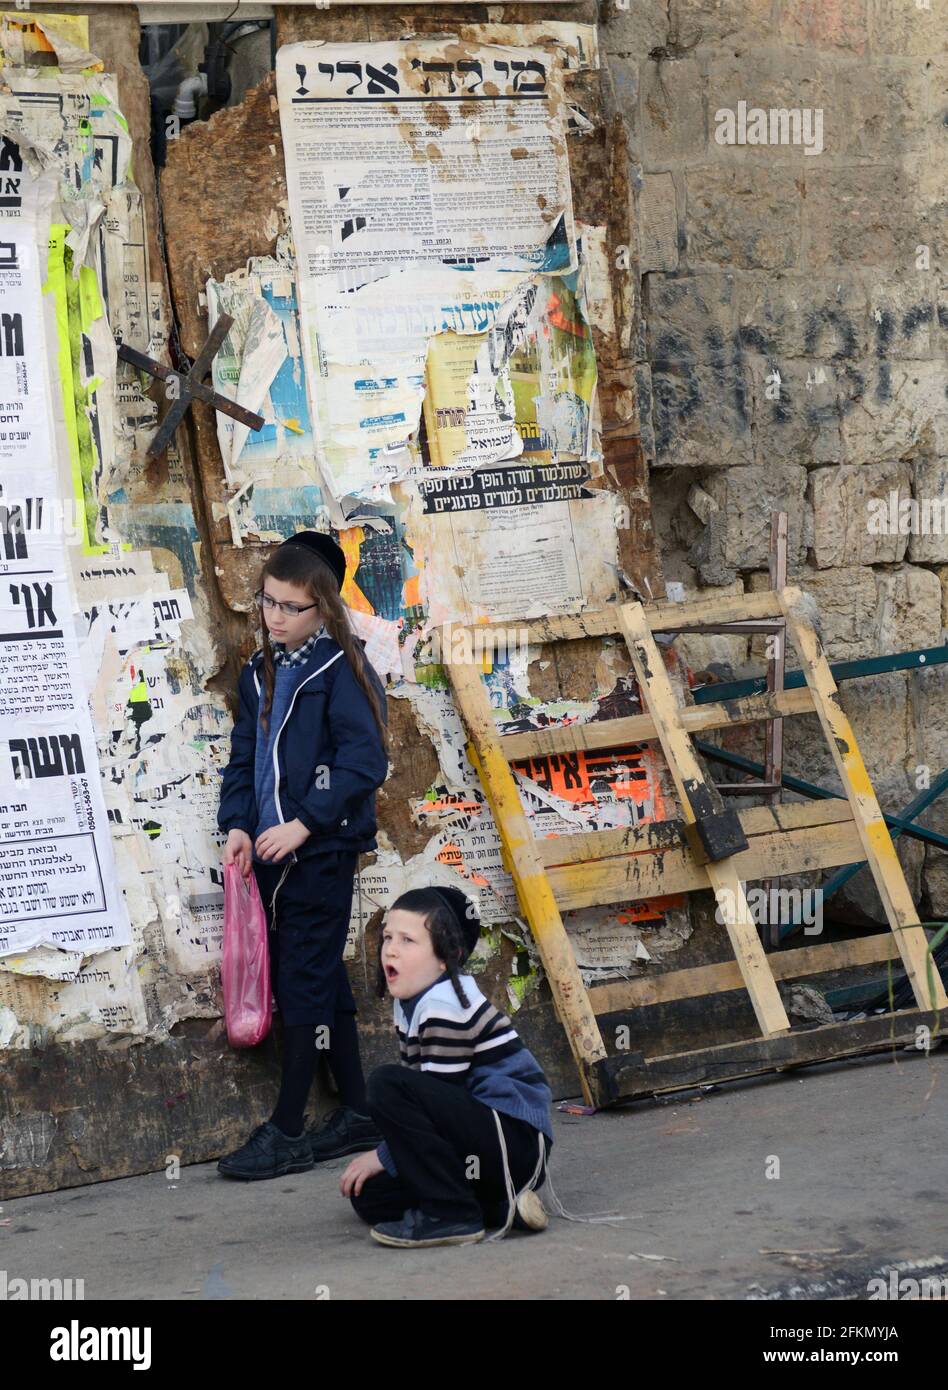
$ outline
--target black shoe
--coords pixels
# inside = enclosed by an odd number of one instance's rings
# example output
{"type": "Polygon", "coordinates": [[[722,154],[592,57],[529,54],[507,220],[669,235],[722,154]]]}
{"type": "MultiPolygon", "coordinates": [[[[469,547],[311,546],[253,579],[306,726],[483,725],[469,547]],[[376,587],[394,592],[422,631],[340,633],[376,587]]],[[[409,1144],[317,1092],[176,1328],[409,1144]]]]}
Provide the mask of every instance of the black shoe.
{"type": "Polygon", "coordinates": [[[314,1163],[376,1148],[382,1141],[383,1137],[370,1117],[359,1113],[347,1106],[342,1106],[333,1111],[322,1125],[311,1128],[306,1135],[314,1163]]]}
{"type": "Polygon", "coordinates": [[[272,1122],[267,1121],[256,1128],[243,1146],[218,1162],[218,1170],[222,1176],[246,1181],[279,1177],[291,1173],[307,1171],[314,1166],[309,1141],[305,1135],[295,1138],[288,1138],[272,1122]]]}
{"type": "Polygon", "coordinates": [[[372,1228],[370,1234],[379,1244],[402,1248],[420,1248],[443,1245],[457,1245],[479,1242],[486,1236],[482,1221],[451,1221],[429,1216],[417,1209],[407,1210],[400,1220],[381,1223],[372,1228]]]}

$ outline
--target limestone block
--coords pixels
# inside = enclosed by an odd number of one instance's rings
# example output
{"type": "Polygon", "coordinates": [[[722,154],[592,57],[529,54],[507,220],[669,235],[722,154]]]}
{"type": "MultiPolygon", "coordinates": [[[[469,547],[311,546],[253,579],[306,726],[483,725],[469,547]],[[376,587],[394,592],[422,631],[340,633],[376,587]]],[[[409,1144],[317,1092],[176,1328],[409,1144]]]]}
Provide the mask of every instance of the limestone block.
{"type": "Polygon", "coordinates": [[[932,349],[934,356],[942,358],[948,357],[948,281],[942,280],[936,292],[935,321],[933,327],[932,349]]]}
{"type": "Polygon", "coordinates": [[[941,618],[943,628],[948,627],[948,566],[942,566],[935,571],[939,579],[942,591],[941,608],[941,618]]]}
{"type": "MultiPolygon", "coordinates": [[[[851,722],[856,740],[881,807],[887,813],[898,813],[915,793],[914,780],[906,765],[912,762],[911,716],[904,672],[888,674],[840,683],[840,701],[851,722]]],[[[843,787],[817,715],[787,718],[784,722],[784,771],[814,784],[841,793],[843,787]]],[[[884,914],[868,868],[825,904],[824,914],[884,922],[884,914]]],[[[720,741],[727,749],[760,762],[764,761],[761,726],[744,726],[722,731],[720,741]]],[[[894,842],[911,892],[918,902],[924,853],[921,843],[902,837],[894,842]]],[[[799,668],[796,654],[791,645],[787,658],[788,669],[799,668]]],[[[798,799],[791,792],[784,799],[798,799]]]]}
{"type": "Polygon", "coordinates": [[[943,361],[886,361],[875,366],[866,363],[863,374],[865,384],[859,399],[853,399],[842,420],[842,434],[847,463],[864,463],[923,454],[948,455],[948,400],[945,393],[945,371],[943,361]]]}
{"type": "Polygon", "coordinates": [[[773,511],[786,511],[788,515],[788,563],[800,564],[805,556],[804,520],[808,511],[805,499],[807,471],[798,465],[774,465],[770,467],[736,467],[708,478],[703,486],[717,504],[724,523],[724,559],[728,567],[738,570],[762,569],[768,564],[771,515],[773,511]]]}
{"type": "MultiPolygon", "coordinates": [[[[742,4],[724,3],[719,0],[680,0],[675,9],[678,23],[677,38],[683,46],[690,45],[697,36],[701,49],[739,36],[743,43],[772,42],[774,33],[772,21],[772,0],[742,0],[742,4]]],[[[603,53],[641,53],[655,47],[666,45],[676,37],[670,30],[668,0],[622,0],[623,8],[619,8],[617,0],[609,0],[600,10],[600,47],[603,53]]]]}
{"type": "Polygon", "coordinates": [[[841,414],[839,400],[848,388],[847,367],[843,364],[813,359],[771,359],[759,356],[748,360],[753,385],[754,451],[756,464],[765,467],[775,460],[808,467],[842,461],[841,414]]]}
{"type": "Polygon", "coordinates": [[[773,38],[772,7],[769,0],[742,0],[738,6],[718,0],[680,0],[676,7],[681,42],[688,45],[700,31],[701,47],[728,42],[733,36],[739,36],[742,43],[771,43],[773,38]]]}
{"type": "Polygon", "coordinates": [[[912,153],[927,153],[929,133],[929,78],[918,62],[898,65],[890,61],[879,64],[850,64],[840,75],[834,99],[834,111],[824,114],[824,138],[826,155],[831,158],[867,158],[877,162],[888,160],[897,161],[912,153]]]}
{"type": "MultiPolygon", "coordinates": [[[[790,573],[788,582],[813,595],[819,612],[821,641],[829,660],[848,660],[876,654],[876,586],[873,571],[868,567],[845,567],[823,570],[795,567],[790,573]]],[[[770,587],[765,573],[750,575],[749,590],[756,593],[770,587]]],[[[791,667],[796,662],[788,657],[791,667]]]]}
{"type": "Polygon", "coordinates": [[[948,919],[948,858],[944,851],[934,846],[927,846],[923,875],[923,885],[931,917],[927,920],[948,919]]]}
{"type": "Polygon", "coordinates": [[[648,281],[648,327],[650,360],[656,368],[669,361],[698,363],[719,360],[723,352],[730,352],[735,330],[735,280],[732,274],[710,272],[697,275],[650,275],[648,281]]]}
{"type": "Polygon", "coordinates": [[[908,543],[909,557],[913,562],[935,563],[948,561],[948,459],[923,458],[915,460],[913,467],[914,475],[914,499],[916,504],[908,518],[912,527],[911,538],[908,543]]]}
{"type": "Polygon", "coordinates": [[[728,51],[710,62],[708,72],[708,152],[712,158],[761,164],[788,163],[807,166],[817,160],[821,152],[840,143],[840,134],[836,127],[840,103],[837,96],[838,68],[835,60],[816,54],[789,53],[784,49],[755,52],[751,57],[742,46],[738,51],[728,51]],[[738,133],[742,110],[745,143],[728,143],[741,139],[738,133]],[[771,111],[788,113],[784,117],[770,115],[771,111]],[[808,145],[818,153],[804,153],[808,145]],[[761,137],[764,143],[751,143],[761,137]],[[765,111],[764,118],[754,113],[765,111]]]}
{"type": "Polygon", "coordinates": [[[900,278],[870,279],[867,286],[870,344],[876,358],[907,358],[915,360],[925,359],[933,355],[933,338],[935,311],[930,274],[912,274],[900,278]]]}
{"type": "MultiPolygon", "coordinates": [[[[917,669],[907,675],[912,737],[909,753],[909,768],[913,794],[920,790],[948,766],[948,665],[934,665],[917,669]]],[[[932,804],[940,809],[931,813],[939,820],[931,826],[948,835],[948,795],[932,804]]]]}
{"type": "MultiPolygon", "coordinates": [[[[860,752],[882,808],[890,812],[899,810],[915,793],[907,768],[911,740],[910,710],[904,673],[896,672],[840,682],[840,703],[851,723],[860,752]]],[[[829,746],[823,737],[817,716],[808,716],[789,718],[784,724],[785,762],[787,770],[821,786],[841,792],[842,787],[829,746]]],[[[789,669],[798,669],[799,663],[791,645],[787,660],[789,669]]]]}
{"type": "MultiPolygon", "coordinates": [[[[887,273],[906,265],[906,248],[913,247],[920,238],[914,204],[915,183],[911,173],[895,164],[837,168],[809,158],[804,169],[805,195],[802,204],[803,229],[807,240],[807,267],[819,271],[836,264],[876,266],[887,273]]],[[[788,213],[792,220],[797,209],[788,206],[788,213]]]]}
{"type": "Polygon", "coordinates": [[[746,370],[738,363],[698,365],[668,364],[666,370],[652,372],[656,461],[661,465],[722,468],[751,462],[752,444],[749,419],[750,379],[746,370]]]}
{"type": "Polygon", "coordinates": [[[677,195],[673,176],[669,173],[642,174],[642,185],[638,200],[640,255],[640,272],[643,276],[652,272],[676,271],[679,263],[679,231],[677,207],[677,195]]]}
{"type": "Polygon", "coordinates": [[[814,555],[818,568],[900,562],[905,557],[909,537],[890,527],[890,494],[895,494],[895,515],[900,500],[911,498],[911,469],[907,463],[890,463],[820,469],[810,474],[813,517],[814,555]],[[880,498],[886,505],[884,530],[869,502],[880,498]]]}
{"type": "Polygon", "coordinates": [[[942,640],[941,609],[941,588],[937,574],[908,564],[896,570],[877,572],[875,577],[877,588],[876,651],[879,655],[939,645],[942,640]]]}
{"type": "Polygon", "coordinates": [[[650,60],[640,66],[640,105],[642,162],[646,169],[667,169],[670,160],[704,159],[707,145],[705,77],[697,61],[691,57],[662,63],[650,60]]]}
{"type": "MultiPolygon", "coordinates": [[[[906,167],[913,190],[917,217],[915,238],[908,246],[907,268],[925,269],[918,259],[917,246],[928,246],[931,267],[943,274],[948,258],[948,199],[946,193],[944,159],[906,156],[906,167]]],[[[943,96],[940,103],[933,100],[934,109],[942,108],[937,123],[932,123],[935,129],[944,122],[943,96]]],[[[937,141],[940,154],[942,138],[939,133],[937,141]]]]}
{"type": "Polygon", "coordinates": [[[944,22],[944,12],[936,0],[931,0],[930,9],[922,9],[907,0],[869,0],[869,20],[870,50],[874,58],[887,54],[903,57],[912,56],[927,58],[934,54],[945,51],[948,46],[948,34],[944,22]]]}
{"type": "Polygon", "coordinates": [[[730,266],[738,268],[786,269],[800,264],[802,190],[795,171],[770,165],[753,167],[743,162],[739,165],[687,170],[686,177],[687,208],[686,213],[687,256],[691,265],[730,266]]]}
{"type": "Polygon", "coordinates": [[[735,291],[738,331],[747,349],[782,357],[863,357],[867,351],[868,337],[866,292],[861,281],[849,276],[819,279],[812,276],[789,272],[777,275],[747,275],[739,278],[735,291]]]}
{"type": "Polygon", "coordinates": [[[601,53],[606,55],[629,54],[640,55],[665,42],[668,32],[667,6],[660,0],[624,0],[622,9],[614,0],[609,0],[600,12],[599,41],[601,53]]]}
{"type": "MultiPolygon", "coordinates": [[[[870,871],[867,865],[824,904],[824,918],[828,919],[832,913],[841,921],[876,923],[881,928],[886,926],[885,912],[870,871]]],[[[918,904],[922,898],[923,876],[926,848],[920,841],[902,835],[894,839],[894,845],[909,892],[914,902],[918,904]]],[[[901,809],[902,804],[889,804],[880,799],[880,805],[885,813],[891,814],[901,809]]]]}
{"type": "Polygon", "coordinates": [[[932,56],[926,61],[925,66],[929,87],[929,110],[934,118],[930,123],[931,144],[930,149],[930,160],[936,168],[944,170],[946,158],[948,154],[948,123],[945,118],[948,101],[948,48],[936,57],[932,56]]]}
{"type": "MultiPolygon", "coordinates": [[[[710,669],[722,679],[728,679],[733,672],[741,668],[748,660],[748,638],[723,634],[683,634],[676,638],[676,647],[682,658],[694,673],[710,669]]],[[[686,583],[682,585],[685,601],[701,598],[741,595],[745,592],[743,582],[738,580],[729,585],[713,588],[686,583]]]]}
{"type": "Polygon", "coordinates": [[[868,43],[868,25],[867,0],[834,0],[833,5],[827,5],[824,0],[793,0],[792,4],[781,8],[779,31],[780,40],[789,45],[800,45],[809,51],[825,49],[837,53],[866,54],[868,43]]]}

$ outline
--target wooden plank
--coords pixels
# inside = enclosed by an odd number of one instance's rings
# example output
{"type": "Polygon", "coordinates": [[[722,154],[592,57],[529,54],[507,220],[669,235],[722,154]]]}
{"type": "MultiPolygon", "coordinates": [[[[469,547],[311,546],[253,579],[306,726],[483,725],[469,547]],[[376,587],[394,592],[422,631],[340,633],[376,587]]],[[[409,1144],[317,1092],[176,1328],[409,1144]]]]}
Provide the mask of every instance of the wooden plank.
{"type": "MultiPolygon", "coordinates": [[[[721,809],[721,799],[707,779],[679,718],[678,707],[668,674],[649,627],[649,621],[641,604],[626,604],[622,610],[622,625],[640,688],[656,724],[665,756],[679,795],[683,818],[687,824],[694,823],[703,806],[713,813],[721,809]]],[[[739,877],[730,860],[708,863],[704,868],[715,895],[761,1031],[766,1038],[789,1028],[789,1021],[771,973],[739,877]]],[[[733,616],[760,616],[745,609],[733,616]]],[[[761,596],[775,600],[774,594],[761,596]]]]}
{"type": "MultiPolygon", "coordinates": [[[[634,854],[654,853],[687,846],[681,820],[665,820],[640,826],[549,837],[536,842],[542,862],[548,867],[634,854]]],[[[789,803],[745,809],[737,814],[746,835],[752,837],[784,830],[801,829],[814,826],[829,826],[852,821],[852,813],[847,801],[828,800],[819,802],[789,803]]]]}
{"type": "MultiPolygon", "coordinates": [[[[711,864],[697,865],[688,846],[659,851],[576,863],[547,869],[547,877],[561,912],[607,903],[620,903],[712,888],[711,864]]],[[[851,820],[847,823],[779,832],[754,837],[748,849],[726,859],[720,867],[730,866],[738,879],[745,882],[857,863],[863,850],[856,826],[851,820]]]]}
{"type": "Polygon", "coordinates": [[[917,1027],[924,1025],[943,1032],[948,1025],[948,1008],[937,1013],[912,1010],[794,1032],[767,1039],[754,1039],[672,1056],[645,1059],[639,1054],[611,1058],[600,1066],[602,1091],[610,1090],[614,1099],[625,1099],[740,1078],[844,1057],[903,1048],[915,1043],[917,1027]]]}
{"type": "MultiPolygon", "coordinates": [[[[736,961],[727,961],[722,963],[644,975],[633,980],[604,984],[590,988],[589,997],[597,1016],[646,1006],[743,989],[743,981],[736,961]]],[[[797,979],[838,970],[883,962],[898,957],[892,933],[882,932],[848,941],[816,945],[770,954],[768,960],[775,980],[797,979]]]]}
{"type": "Polygon", "coordinates": [[[840,704],[837,689],[820,642],[808,618],[804,595],[797,587],[781,590],[780,599],[809,685],[814,694],[818,716],[853,813],[867,861],[919,1007],[944,1007],[948,1000],[938,969],[931,963],[932,983],[929,987],[927,941],[899,861],[849,721],[840,704]]]}
{"type": "Polygon", "coordinates": [[[536,943],[589,1103],[593,1100],[587,1075],[587,1067],[605,1058],[605,1048],[571,946],[536,847],[532,831],[520,801],[518,787],[499,748],[494,718],[479,671],[472,665],[452,664],[446,668],[459,708],[471,737],[471,754],[493,814],[520,903],[536,943]]]}
{"type": "MultiPolygon", "coordinates": [[[[620,605],[575,615],[551,616],[528,621],[476,624],[467,626],[472,638],[493,632],[504,633],[512,631],[516,633],[518,641],[539,645],[550,642],[617,635],[620,629],[620,605]]],[[[451,632],[457,633],[462,625],[448,623],[451,632]]]]}
{"type": "Polygon", "coordinates": [[[696,599],[681,603],[664,601],[649,604],[644,607],[645,619],[651,632],[676,631],[684,624],[706,624],[767,618],[778,618],[783,614],[778,597],[774,591],[767,590],[756,594],[732,595],[696,599]]]}
{"type": "MultiPolygon", "coordinates": [[[[501,748],[508,761],[513,761],[587,749],[620,747],[659,738],[651,714],[644,713],[640,715],[501,736],[501,748]]],[[[814,712],[813,696],[805,686],[775,695],[762,694],[722,703],[691,706],[680,710],[681,723],[690,735],[778,717],[814,712]]]]}
{"type": "MultiPolygon", "coordinates": [[[[673,631],[685,624],[696,624],[781,617],[781,610],[772,591],[762,593],[701,599],[680,603],[664,601],[648,605],[645,610],[651,631],[673,631]]],[[[616,635],[622,631],[622,605],[617,605],[576,615],[553,616],[527,621],[468,625],[470,633],[483,635],[492,631],[505,632],[515,629],[519,640],[525,640],[532,644],[616,635]]],[[[452,632],[458,632],[460,624],[450,624],[452,632]]]]}

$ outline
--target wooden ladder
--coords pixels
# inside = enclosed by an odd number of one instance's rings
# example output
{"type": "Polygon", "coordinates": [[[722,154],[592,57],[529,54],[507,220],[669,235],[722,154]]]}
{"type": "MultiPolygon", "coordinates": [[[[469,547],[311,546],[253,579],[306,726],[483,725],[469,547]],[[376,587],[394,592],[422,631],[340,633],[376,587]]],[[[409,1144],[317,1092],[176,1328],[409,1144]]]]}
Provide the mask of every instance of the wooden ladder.
{"type": "MultiPolygon", "coordinates": [[[[912,1042],[919,1024],[936,1029],[948,1022],[948,999],[819,639],[806,613],[813,603],[794,587],[758,594],[646,605],[631,603],[575,616],[547,618],[517,625],[520,638],[532,644],[621,634],[626,642],[647,714],[504,736],[498,732],[478,666],[469,660],[445,664],[470,740],[468,750],[496,822],[504,861],[536,945],[576,1062],[586,1103],[602,1106],[623,1098],[879,1049],[897,1040],[912,1042]],[[536,840],[509,765],[518,759],[631,744],[659,740],[679,798],[681,820],[536,840]],[[735,962],[645,975],[635,980],[585,989],[560,911],[707,889],[713,889],[735,962]],[[726,808],[691,743],[692,736],[715,729],[816,712],[848,800],[760,807],[739,812],[726,808]],[[766,955],[743,890],[746,881],[854,863],[866,859],[883,903],[890,931],[851,941],[766,955]],[[700,706],[679,704],[654,634],[715,625],[780,619],[797,650],[807,686],[700,706]],[[596,1016],[741,987],[747,990],[761,1037],[664,1057],[608,1056],[596,1016]],[[792,1031],[774,977],[791,978],[892,958],[896,950],[913,987],[916,1010],[792,1031]]],[[[471,626],[466,653],[489,631],[506,625],[471,626]]],[[[454,624],[442,651],[457,650],[454,624]]]]}

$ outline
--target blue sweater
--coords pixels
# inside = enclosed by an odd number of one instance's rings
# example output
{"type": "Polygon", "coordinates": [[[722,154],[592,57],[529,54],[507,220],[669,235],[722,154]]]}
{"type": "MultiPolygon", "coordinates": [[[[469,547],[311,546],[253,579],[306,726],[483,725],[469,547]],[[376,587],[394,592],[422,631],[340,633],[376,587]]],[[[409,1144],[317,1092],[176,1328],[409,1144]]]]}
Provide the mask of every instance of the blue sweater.
{"type": "MultiPolygon", "coordinates": [[[[509,1019],[490,1004],[469,975],[462,975],[459,980],[470,1003],[461,1005],[450,981],[443,976],[417,995],[405,1001],[395,1001],[394,1011],[402,1064],[463,1084],[475,1100],[499,1112],[524,1121],[546,1136],[552,1146],[551,1091],[537,1061],[521,1041],[509,1019]],[[467,1048],[458,1045],[461,1031],[471,1039],[467,1048]],[[446,1057],[444,1038],[450,1039],[450,1057],[446,1057]]],[[[377,1150],[380,1162],[393,1177],[398,1173],[388,1144],[383,1140],[377,1150]]]]}
{"type": "MultiPolygon", "coordinates": [[[[268,733],[264,731],[262,720],[258,714],[254,766],[254,781],[256,805],[258,809],[258,820],[254,840],[264,831],[280,823],[275,804],[275,773],[272,756],[274,743],[287,712],[292,695],[300,677],[300,667],[278,664],[275,668],[275,679],[273,701],[270,713],[268,733]]],[[[273,862],[261,860],[254,849],[254,861],[259,862],[273,862]]]]}

